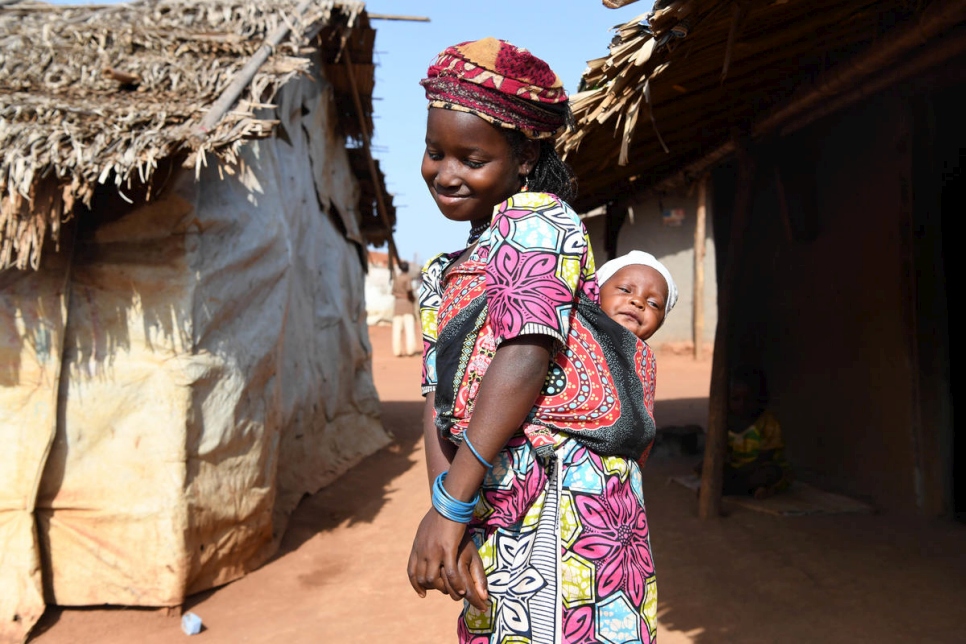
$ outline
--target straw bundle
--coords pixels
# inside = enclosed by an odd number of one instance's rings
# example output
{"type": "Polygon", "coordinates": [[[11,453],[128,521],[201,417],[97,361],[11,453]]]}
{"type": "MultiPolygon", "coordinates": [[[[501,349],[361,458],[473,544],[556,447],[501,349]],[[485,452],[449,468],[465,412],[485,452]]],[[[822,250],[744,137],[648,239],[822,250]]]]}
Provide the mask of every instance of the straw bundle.
{"type": "Polygon", "coordinates": [[[574,204],[584,212],[614,199],[616,190],[653,185],[693,161],[709,154],[732,136],[734,128],[742,128],[792,96],[795,90],[821,76],[826,71],[889,38],[891,34],[911,25],[934,5],[957,4],[948,0],[814,0],[806,3],[787,0],[750,0],[740,3],[722,0],[658,0],[651,11],[615,28],[616,34],[606,56],[589,61],[578,92],[571,99],[578,127],[562,136],[557,149],[577,173],[581,194],[574,204]]]}
{"type": "MultiPolygon", "coordinates": [[[[295,0],[145,0],[136,3],[107,6],[72,7],[22,3],[0,7],[0,144],[4,149],[0,174],[0,267],[37,268],[45,234],[56,242],[61,222],[70,215],[75,202],[89,203],[96,185],[112,181],[122,193],[133,182],[148,185],[159,161],[180,153],[190,154],[195,163],[234,163],[239,145],[246,139],[270,135],[275,124],[261,108],[269,107],[277,91],[287,80],[309,68],[314,45],[335,50],[327,56],[334,59],[364,9],[363,2],[322,0],[306,1],[299,16],[295,0]],[[237,102],[201,137],[192,136],[208,111],[267,38],[282,25],[290,30],[253,76],[237,102]]],[[[365,119],[371,119],[371,97],[367,96],[365,119]]]]}

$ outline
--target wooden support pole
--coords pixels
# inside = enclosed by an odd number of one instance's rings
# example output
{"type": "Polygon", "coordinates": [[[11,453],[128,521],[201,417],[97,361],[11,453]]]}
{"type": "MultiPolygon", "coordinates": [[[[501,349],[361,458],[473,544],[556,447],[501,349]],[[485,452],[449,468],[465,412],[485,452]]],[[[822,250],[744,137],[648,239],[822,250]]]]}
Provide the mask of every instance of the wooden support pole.
{"type": "Polygon", "coordinates": [[[729,371],[728,348],[732,326],[731,314],[738,268],[740,264],[744,237],[750,215],[755,168],[754,160],[748,152],[746,140],[735,143],[738,166],[737,189],[731,223],[728,249],[717,249],[726,252],[724,275],[721,276],[718,300],[718,314],[714,346],[709,397],[709,411],[699,499],[699,516],[702,520],[720,517],[723,472],[727,449],[728,375],[729,371]]]}
{"type": "Polygon", "coordinates": [[[704,328],[704,267],[705,251],[708,175],[704,174],[698,182],[698,200],[694,236],[694,256],[692,306],[693,355],[695,360],[700,360],[702,356],[704,328]]]}
{"type": "Polygon", "coordinates": [[[369,170],[374,186],[378,212],[383,224],[387,227],[388,265],[391,280],[394,275],[393,264],[399,265],[400,259],[394,241],[392,233],[392,227],[385,204],[380,178],[371,151],[370,135],[367,126],[359,92],[352,65],[351,55],[347,46],[342,52],[345,65],[352,92],[352,96],[359,123],[365,155],[369,170]]]}

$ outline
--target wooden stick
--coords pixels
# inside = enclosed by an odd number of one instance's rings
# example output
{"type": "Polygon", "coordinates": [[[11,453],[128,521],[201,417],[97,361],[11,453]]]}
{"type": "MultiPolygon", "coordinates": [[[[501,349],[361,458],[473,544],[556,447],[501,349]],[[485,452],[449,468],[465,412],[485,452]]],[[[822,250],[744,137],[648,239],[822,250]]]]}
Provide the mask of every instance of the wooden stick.
{"type": "MultiPolygon", "coordinates": [[[[192,136],[196,144],[202,142],[208,134],[235,103],[241,94],[251,81],[258,70],[265,62],[278,45],[288,36],[291,21],[287,20],[268,36],[262,45],[238,73],[229,85],[212,105],[199,124],[194,129],[192,136]]],[[[294,18],[301,17],[314,0],[303,0],[296,8],[294,12],[294,18]]]]}
{"type": "Polygon", "coordinates": [[[722,68],[720,83],[723,84],[727,76],[732,56],[735,41],[742,16],[743,8],[741,4],[735,4],[731,23],[727,39],[726,46],[722,68]]]}
{"type": "Polygon", "coordinates": [[[755,169],[755,163],[747,149],[747,141],[735,142],[738,165],[737,191],[731,219],[731,227],[724,271],[720,284],[718,303],[718,315],[714,347],[709,398],[709,412],[699,500],[699,518],[705,519],[719,518],[721,511],[722,480],[727,449],[728,372],[730,368],[728,356],[731,330],[731,314],[735,283],[742,250],[744,234],[750,215],[755,169]]]}
{"type": "Polygon", "coordinates": [[[389,218],[382,191],[382,186],[371,150],[370,137],[366,122],[356,79],[353,72],[351,56],[348,47],[343,50],[344,61],[352,92],[352,96],[358,119],[367,163],[374,186],[378,211],[380,217],[387,229],[388,265],[390,275],[394,275],[393,266],[394,259],[398,266],[400,259],[394,242],[392,225],[389,218]]]}
{"type": "Polygon", "coordinates": [[[693,354],[695,360],[700,360],[702,356],[704,325],[704,270],[708,174],[704,174],[698,182],[698,201],[694,237],[694,261],[692,307],[692,322],[694,350],[693,354]]]}
{"type": "Polygon", "coordinates": [[[396,15],[372,13],[368,13],[369,20],[380,20],[403,21],[409,21],[430,22],[430,17],[396,15]]]}

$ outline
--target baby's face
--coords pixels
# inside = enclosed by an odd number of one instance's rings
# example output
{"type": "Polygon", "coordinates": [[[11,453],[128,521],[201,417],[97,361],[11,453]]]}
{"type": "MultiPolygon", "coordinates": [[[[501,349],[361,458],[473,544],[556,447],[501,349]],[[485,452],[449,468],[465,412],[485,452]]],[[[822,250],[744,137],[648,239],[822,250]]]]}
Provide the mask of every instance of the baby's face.
{"type": "Polygon", "coordinates": [[[611,318],[626,328],[642,340],[646,340],[663,324],[668,293],[668,286],[662,275],[656,270],[648,266],[638,265],[631,265],[621,268],[600,287],[600,302],[602,310],[611,318]]]}

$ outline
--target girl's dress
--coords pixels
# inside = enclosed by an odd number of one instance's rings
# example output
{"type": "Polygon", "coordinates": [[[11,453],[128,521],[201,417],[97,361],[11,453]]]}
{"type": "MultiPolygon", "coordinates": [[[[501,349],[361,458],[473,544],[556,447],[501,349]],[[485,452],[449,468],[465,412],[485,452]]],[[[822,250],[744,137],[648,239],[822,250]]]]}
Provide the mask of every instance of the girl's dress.
{"type": "Polygon", "coordinates": [[[466,603],[458,624],[459,642],[479,644],[654,642],[656,634],[656,580],[643,498],[640,465],[653,440],[654,359],[648,347],[600,311],[593,259],[585,229],[572,209],[552,194],[523,192],[497,207],[490,227],[466,261],[446,272],[462,252],[437,256],[425,266],[419,304],[424,338],[423,392],[435,391],[436,424],[443,435],[459,445],[469,424],[480,383],[501,341],[523,335],[543,333],[557,339],[557,348],[542,392],[523,426],[498,455],[484,481],[473,521],[468,526],[486,568],[490,606],[483,613],[466,603]]]}

